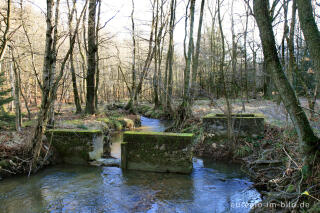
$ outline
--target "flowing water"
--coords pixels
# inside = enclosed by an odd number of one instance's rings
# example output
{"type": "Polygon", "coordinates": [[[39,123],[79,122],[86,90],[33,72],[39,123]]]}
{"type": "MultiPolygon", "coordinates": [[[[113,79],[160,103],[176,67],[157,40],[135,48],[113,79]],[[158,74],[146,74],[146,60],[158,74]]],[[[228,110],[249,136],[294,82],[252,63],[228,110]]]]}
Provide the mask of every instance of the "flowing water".
{"type": "MultiPolygon", "coordinates": [[[[194,168],[191,175],[129,171],[123,171],[119,168],[113,167],[97,167],[66,165],[53,166],[44,170],[29,178],[25,177],[17,177],[0,181],[0,212],[10,213],[47,212],[169,212],[219,212],[249,212],[249,207],[260,201],[260,194],[252,186],[252,182],[240,170],[238,164],[230,164],[194,158],[194,168]]],[[[158,120],[142,117],[142,131],[163,131],[167,124],[158,120]]],[[[112,137],[112,153],[113,157],[119,157],[120,153],[119,145],[122,139],[122,134],[117,134],[112,137]]]]}

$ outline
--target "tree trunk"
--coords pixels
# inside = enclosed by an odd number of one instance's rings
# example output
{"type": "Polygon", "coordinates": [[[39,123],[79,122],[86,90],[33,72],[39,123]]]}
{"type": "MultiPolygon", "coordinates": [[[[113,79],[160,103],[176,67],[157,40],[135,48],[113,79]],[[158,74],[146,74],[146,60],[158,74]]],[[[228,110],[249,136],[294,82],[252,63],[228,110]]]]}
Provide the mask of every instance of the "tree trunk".
{"type": "Polygon", "coordinates": [[[173,112],[172,107],[172,98],[173,92],[172,88],[173,78],[173,60],[174,46],[173,39],[175,23],[175,18],[176,4],[176,0],[171,0],[170,11],[170,15],[169,34],[169,45],[167,54],[166,71],[166,79],[165,86],[167,94],[165,94],[166,98],[165,97],[166,105],[166,110],[172,115],[173,112]]]}
{"type": "Polygon", "coordinates": [[[0,62],[1,62],[4,56],[7,45],[8,39],[8,35],[10,27],[11,19],[11,0],[8,0],[7,3],[7,16],[5,22],[6,27],[5,29],[1,41],[2,39],[2,42],[0,46],[0,62]]]}
{"type": "MultiPolygon", "coordinates": [[[[73,49],[76,37],[77,32],[79,27],[79,19],[77,22],[76,28],[72,38],[72,42],[61,64],[59,75],[55,79],[55,81],[52,80],[53,76],[53,68],[52,63],[56,62],[52,53],[53,43],[53,25],[52,20],[53,18],[52,11],[54,4],[54,0],[47,0],[47,7],[46,22],[47,26],[46,33],[46,40],[45,49],[43,70],[42,89],[42,97],[40,110],[37,117],[37,122],[34,130],[31,144],[32,144],[33,159],[30,165],[30,172],[37,170],[37,161],[40,154],[41,149],[42,145],[42,137],[46,128],[49,117],[50,109],[52,103],[56,98],[56,94],[59,84],[59,83],[63,76],[63,72],[67,61],[73,49]]],[[[84,12],[84,8],[81,13],[81,17],[84,12]]],[[[57,7],[55,12],[59,12],[57,7]]],[[[87,4],[87,0],[85,6],[85,8],[87,4]]]]}
{"type": "Polygon", "coordinates": [[[315,22],[315,20],[313,16],[313,12],[311,2],[311,0],[297,0],[298,12],[302,30],[305,38],[310,55],[312,59],[315,70],[318,77],[320,74],[320,33],[315,22]]]}
{"type": "Polygon", "coordinates": [[[96,54],[97,50],[96,41],[96,8],[97,0],[90,0],[89,2],[89,6],[88,27],[88,49],[87,70],[87,74],[86,78],[87,86],[86,109],[86,113],[90,114],[94,114],[95,112],[95,84],[96,62],[96,54]]]}
{"type": "Polygon", "coordinates": [[[184,83],[183,100],[178,110],[178,113],[177,126],[182,125],[183,121],[191,117],[192,112],[191,111],[191,104],[190,83],[190,79],[191,65],[192,55],[194,47],[193,36],[194,18],[195,4],[195,0],[189,0],[191,1],[190,6],[190,25],[189,34],[188,51],[186,57],[186,63],[184,71],[184,83]]]}
{"type": "MultiPolygon", "coordinates": [[[[71,53],[70,56],[70,69],[71,73],[73,90],[74,100],[76,108],[76,113],[80,113],[82,112],[79,95],[78,91],[76,75],[75,73],[74,60],[73,53],[71,53]]],[[[72,24],[73,16],[75,12],[76,8],[76,0],[73,0],[73,7],[71,11],[70,12],[69,5],[69,1],[67,1],[68,8],[69,10],[69,32],[69,43],[71,46],[72,40],[72,24]]]]}
{"type": "Polygon", "coordinates": [[[99,52],[99,39],[100,23],[101,5],[101,0],[98,0],[98,5],[99,3],[98,10],[97,20],[96,33],[96,38],[95,36],[96,42],[96,73],[95,90],[95,109],[98,110],[98,92],[100,77],[100,69],[99,65],[100,61],[99,52]]]}
{"type": "Polygon", "coordinates": [[[231,149],[231,152],[234,148],[234,141],[230,140],[232,139],[233,130],[232,129],[232,122],[231,118],[232,114],[232,110],[229,98],[229,93],[226,85],[226,81],[224,72],[225,54],[225,37],[223,32],[221,15],[220,8],[221,8],[220,1],[221,0],[217,0],[218,6],[218,16],[219,28],[221,36],[221,42],[222,48],[221,46],[222,51],[220,65],[219,67],[222,79],[224,94],[225,99],[226,103],[226,114],[225,112],[227,119],[227,134],[231,149]]]}
{"type": "Polygon", "coordinates": [[[275,40],[273,31],[272,26],[272,19],[269,14],[268,9],[268,1],[264,0],[255,0],[253,6],[256,21],[259,29],[265,61],[270,68],[272,78],[275,85],[281,96],[282,101],[286,109],[290,116],[296,130],[298,134],[301,147],[303,152],[305,156],[305,161],[306,165],[311,166],[313,159],[314,161],[315,154],[319,148],[319,138],[316,137],[308,120],[305,113],[301,107],[300,103],[283,70],[278,56],[277,51],[275,44],[275,40]]]}
{"type": "Polygon", "coordinates": [[[156,8],[156,12],[155,17],[153,17],[155,20],[155,37],[154,42],[155,40],[155,47],[154,45],[155,50],[154,59],[154,66],[155,66],[153,78],[153,89],[154,103],[154,107],[155,109],[159,107],[160,105],[158,91],[158,61],[160,58],[160,46],[161,38],[156,37],[158,36],[158,32],[159,14],[159,0],[155,0],[155,2],[154,7],[156,8]]]}
{"type": "Polygon", "coordinates": [[[22,119],[21,111],[20,94],[20,82],[21,82],[20,78],[20,74],[17,67],[17,63],[15,60],[13,53],[13,51],[11,51],[12,57],[13,68],[14,78],[14,97],[15,113],[16,119],[15,117],[16,123],[16,130],[20,132],[21,131],[22,119]]]}
{"type": "Polygon", "coordinates": [[[201,40],[201,32],[203,19],[203,15],[205,0],[202,0],[201,3],[200,15],[199,20],[197,36],[196,47],[194,55],[193,53],[192,66],[192,81],[191,87],[193,96],[197,94],[195,94],[196,87],[196,83],[197,73],[199,61],[200,48],[201,40]]]}

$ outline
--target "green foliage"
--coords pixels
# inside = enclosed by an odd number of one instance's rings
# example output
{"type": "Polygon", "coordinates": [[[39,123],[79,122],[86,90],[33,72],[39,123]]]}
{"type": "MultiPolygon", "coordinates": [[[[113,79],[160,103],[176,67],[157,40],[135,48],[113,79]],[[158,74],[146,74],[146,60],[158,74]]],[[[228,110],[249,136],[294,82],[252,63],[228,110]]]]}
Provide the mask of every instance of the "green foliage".
{"type": "Polygon", "coordinates": [[[242,158],[248,156],[252,151],[251,147],[250,147],[246,145],[242,146],[241,146],[235,150],[235,155],[236,157],[240,157],[242,158]]]}
{"type": "Polygon", "coordinates": [[[286,192],[291,193],[296,191],[296,189],[294,185],[290,184],[289,184],[286,190],[286,192]]]}
{"type": "Polygon", "coordinates": [[[4,113],[0,115],[0,129],[11,129],[15,128],[15,116],[14,114],[4,113]]]}
{"type": "Polygon", "coordinates": [[[301,170],[303,178],[306,179],[311,175],[310,173],[310,169],[308,165],[304,165],[302,168],[302,172],[301,170]]]}
{"type": "Polygon", "coordinates": [[[1,72],[0,75],[0,107],[12,101],[14,99],[11,97],[7,97],[11,91],[11,89],[4,89],[3,87],[6,83],[5,84],[6,80],[4,74],[4,72],[1,72]]]}

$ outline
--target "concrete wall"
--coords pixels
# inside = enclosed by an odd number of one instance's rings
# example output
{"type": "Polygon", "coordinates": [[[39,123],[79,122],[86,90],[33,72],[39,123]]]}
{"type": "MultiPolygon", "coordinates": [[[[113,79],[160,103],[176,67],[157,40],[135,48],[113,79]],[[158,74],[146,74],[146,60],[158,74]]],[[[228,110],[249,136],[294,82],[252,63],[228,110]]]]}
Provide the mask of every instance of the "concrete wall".
{"type": "Polygon", "coordinates": [[[180,134],[176,133],[143,132],[129,132],[124,132],[123,141],[124,141],[121,145],[121,166],[123,169],[140,170],[145,171],[162,172],[191,173],[192,169],[192,154],[191,149],[193,134],[188,134],[184,133],[180,134]]]}
{"type": "MultiPolygon", "coordinates": [[[[264,116],[261,114],[234,114],[231,119],[232,121],[233,129],[234,133],[238,136],[243,137],[249,136],[255,138],[264,135],[264,116]]],[[[214,134],[217,137],[223,137],[227,136],[227,125],[228,127],[227,117],[223,114],[210,114],[202,118],[203,120],[204,130],[208,133],[214,134]]]]}
{"type": "Polygon", "coordinates": [[[49,142],[51,141],[52,145],[63,162],[73,164],[87,164],[88,161],[92,160],[96,160],[101,158],[103,153],[104,136],[101,130],[89,130],[67,129],[53,129],[46,132],[46,136],[49,142]]]}

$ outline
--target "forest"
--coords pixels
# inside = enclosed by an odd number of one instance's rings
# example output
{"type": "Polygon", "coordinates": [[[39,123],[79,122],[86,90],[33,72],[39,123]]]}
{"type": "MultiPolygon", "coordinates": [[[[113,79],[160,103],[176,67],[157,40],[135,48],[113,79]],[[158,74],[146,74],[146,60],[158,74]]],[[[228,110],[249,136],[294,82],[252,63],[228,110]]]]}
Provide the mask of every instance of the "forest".
{"type": "MultiPolygon", "coordinates": [[[[162,132],[151,136],[136,136],[156,141],[156,153],[147,152],[143,155],[158,156],[157,162],[169,155],[169,151],[160,156],[171,145],[161,144],[163,140],[171,141],[170,136],[185,137],[185,143],[191,135],[192,140],[185,150],[191,155],[184,158],[177,151],[168,161],[176,161],[176,166],[181,164],[180,159],[189,159],[193,166],[192,175],[182,180],[177,176],[161,176],[151,173],[144,179],[142,173],[132,174],[128,171],[120,173],[137,187],[149,186],[134,205],[128,198],[123,201],[128,207],[112,204],[108,207],[101,204],[65,204],[67,198],[57,192],[58,198],[49,198],[39,185],[32,188],[40,188],[41,205],[35,196],[26,212],[43,212],[68,209],[72,212],[110,212],[113,207],[116,212],[144,212],[150,210],[156,212],[206,212],[210,211],[227,212],[320,212],[320,39],[320,0],[314,0],[132,0],[106,1],[100,0],[0,0],[0,206],[4,206],[0,212],[23,212],[22,208],[7,197],[14,190],[9,186],[26,187],[14,181],[13,176],[32,182],[43,181],[43,174],[60,165],[60,159],[74,142],[73,153],[81,151],[79,143],[91,141],[96,150],[96,130],[102,133],[103,149],[100,158],[88,163],[99,168],[123,167],[130,168],[130,160],[139,158],[140,154],[130,158],[128,140],[133,140],[130,132],[162,132]],[[247,190],[257,195],[250,208],[235,205],[238,194],[221,202],[228,208],[213,204],[217,192],[202,193],[207,205],[196,199],[190,204],[188,196],[194,197],[190,189],[175,188],[175,193],[169,190],[174,181],[196,186],[198,167],[198,160],[203,161],[203,167],[217,163],[223,170],[218,170],[224,175],[237,163],[252,185],[247,190]],[[162,179],[165,189],[131,179],[135,175],[146,181],[162,179]],[[178,191],[188,204],[182,205],[175,201],[178,191]]],[[[68,156],[75,166],[61,172],[101,173],[100,170],[85,169],[68,156]]],[[[142,170],[153,171],[148,163],[144,162],[142,170]]],[[[73,202],[83,199],[77,192],[73,202]]],[[[208,187],[213,183],[208,180],[202,187],[208,187]]],[[[142,152],[146,145],[142,144],[137,148],[142,152]]],[[[230,180],[223,176],[221,185],[230,180]]],[[[212,177],[207,173],[198,179],[212,177]]],[[[127,183],[118,186],[122,192],[127,183]]],[[[250,202],[244,198],[238,198],[241,202],[250,202]]],[[[172,139],[177,145],[181,139],[172,139]]],[[[232,190],[232,186],[226,185],[226,190],[232,190]]],[[[114,197],[128,195],[123,192],[114,197]]],[[[89,190],[99,190],[93,187],[89,190]]]]}

